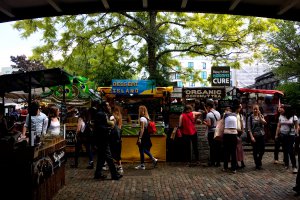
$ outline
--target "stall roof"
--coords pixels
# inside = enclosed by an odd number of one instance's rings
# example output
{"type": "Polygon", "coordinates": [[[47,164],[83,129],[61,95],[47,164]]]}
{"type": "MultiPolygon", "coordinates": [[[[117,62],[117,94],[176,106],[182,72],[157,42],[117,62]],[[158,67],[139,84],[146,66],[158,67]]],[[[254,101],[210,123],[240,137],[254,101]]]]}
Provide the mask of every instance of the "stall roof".
{"type": "Polygon", "coordinates": [[[10,92],[15,91],[22,91],[27,92],[32,88],[38,88],[49,87],[53,86],[69,84],[70,82],[69,78],[71,75],[59,68],[51,68],[53,69],[49,69],[37,71],[24,72],[24,73],[11,74],[1,75],[0,78],[0,94],[3,95],[10,92]]]}
{"type": "Polygon", "coordinates": [[[251,93],[255,93],[270,94],[278,94],[283,95],[285,94],[281,91],[277,90],[273,90],[257,89],[242,88],[238,88],[239,91],[242,92],[251,93]]]}

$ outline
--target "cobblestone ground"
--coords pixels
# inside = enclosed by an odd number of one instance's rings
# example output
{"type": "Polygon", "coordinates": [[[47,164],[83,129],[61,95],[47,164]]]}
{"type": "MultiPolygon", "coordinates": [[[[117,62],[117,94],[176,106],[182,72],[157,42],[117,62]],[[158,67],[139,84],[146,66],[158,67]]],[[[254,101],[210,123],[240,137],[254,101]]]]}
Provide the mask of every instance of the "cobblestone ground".
{"type": "Polygon", "coordinates": [[[296,175],[285,169],[282,164],[273,164],[273,153],[269,152],[264,154],[263,163],[263,170],[255,170],[251,152],[246,152],[245,169],[239,171],[235,174],[228,172],[222,172],[221,168],[200,166],[188,167],[183,163],[160,163],[153,169],[150,163],[146,163],[147,170],[134,170],[135,163],[128,163],[124,164],[124,177],[118,181],[113,181],[108,178],[107,180],[94,180],[93,177],[94,170],[87,170],[83,165],[76,169],[70,169],[67,163],[66,172],[66,184],[58,193],[53,200],[92,199],[159,199],[194,199],[223,200],[227,199],[234,200],[252,199],[259,200],[263,199],[286,200],[300,199],[300,197],[295,197],[292,188],[295,183],[296,175]]]}

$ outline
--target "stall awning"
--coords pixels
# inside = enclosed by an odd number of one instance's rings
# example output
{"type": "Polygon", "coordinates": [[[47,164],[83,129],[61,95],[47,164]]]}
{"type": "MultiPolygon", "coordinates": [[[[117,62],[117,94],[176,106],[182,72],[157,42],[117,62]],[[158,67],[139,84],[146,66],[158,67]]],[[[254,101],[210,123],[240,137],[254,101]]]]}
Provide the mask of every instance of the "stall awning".
{"type": "Polygon", "coordinates": [[[24,73],[11,74],[1,75],[0,78],[0,94],[5,95],[3,94],[8,93],[14,91],[22,91],[27,92],[32,88],[36,88],[51,87],[53,86],[69,84],[70,82],[69,78],[71,75],[59,68],[52,68],[54,69],[49,69],[37,71],[24,72],[24,73]]]}
{"type": "Polygon", "coordinates": [[[251,93],[255,93],[270,94],[278,94],[283,95],[285,94],[281,91],[277,90],[273,90],[257,89],[242,88],[238,88],[238,89],[240,92],[251,93]]]}

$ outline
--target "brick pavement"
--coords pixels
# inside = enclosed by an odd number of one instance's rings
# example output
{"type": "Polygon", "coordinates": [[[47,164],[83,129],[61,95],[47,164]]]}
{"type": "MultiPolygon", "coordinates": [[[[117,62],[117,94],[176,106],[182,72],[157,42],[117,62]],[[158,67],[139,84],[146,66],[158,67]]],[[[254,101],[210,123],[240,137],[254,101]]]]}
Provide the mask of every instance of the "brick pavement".
{"type": "Polygon", "coordinates": [[[124,176],[120,181],[104,180],[94,180],[93,177],[94,170],[85,169],[85,166],[81,166],[77,169],[70,169],[67,163],[66,178],[66,184],[58,193],[53,200],[78,200],[82,199],[86,200],[93,199],[144,199],[148,200],[155,199],[194,199],[217,200],[223,200],[227,199],[234,200],[249,200],[253,199],[258,200],[264,199],[281,200],[290,199],[288,200],[300,199],[300,197],[295,197],[292,188],[295,183],[296,175],[284,169],[283,165],[279,164],[273,164],[273,153],[267,152],[264,157],[263,164],[263,170],[255,171],[251,153],[246,151],[245,169],[239,171],[235,174],[220,171],[222,168],[207,167],[203,166],[188,167],[183,163],[159,163],[157,168],[152,168],[150,163],[146,165],[147,170],[135,170],[134,167],[137,163],[128,163],[124,164],[124,176]]]}

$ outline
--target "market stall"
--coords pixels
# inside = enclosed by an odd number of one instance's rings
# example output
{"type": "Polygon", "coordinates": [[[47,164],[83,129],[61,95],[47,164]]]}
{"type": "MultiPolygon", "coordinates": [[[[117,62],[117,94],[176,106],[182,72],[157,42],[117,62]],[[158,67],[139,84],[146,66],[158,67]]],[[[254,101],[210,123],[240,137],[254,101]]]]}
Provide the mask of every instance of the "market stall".
{"type": "MultiPolygon", "coordinates": [[[[81,109],[90,108],[91,106],[91,101],[99,101],[101,98],[95,90],[95,83],[91,81],[87,78],[82,76],[69,76],[70,84],[62,86],[58,86],[50,87],[48,92],[44,92],[41,96],[43,102],[47,104],[61,104],[61,102],[64,102],[62,110],[64,111],[63,119],[62,120],[64,123],[64,137],[66,142],[66,146],[65,150],[69,165],[74,165],[75,147],[75,140],[77,125],[78,116],[73,116],[68,113],[76,112],[80,112],[81,109]]],[[[83,148],[85,151],[85,147],[83,144],[83,148]]]]}
{"type": "MultiPolygon", "coordinates": [[[[225,98],[225,87],[186,87],[184,88],[174,88],[174,92],[171,95],[170,101],[169,124],[169,128],[168,135],[172,134],[174,128],[178,126],[180,114],[182,113],[184,106],[188,104],[193,106],[195,111],[205,110],[202,103],[206,102],[206,99],[212,99],[217,100],[225,98]]],[[[203,116],[201,118],[196,120],[196,126],[198,142],[199,160],[204,163],[208,162],[209,154],[209,149],[206,132],[206,125],[202,124],[203,116]]],[[[184,154],[182,150],[183,144],[182,138],[175,137],[175,139],[168,139],[168,160],[173,161],[183,161],[186,159],[184,154]]]]}
{"type": "MultiPolygon", "coordinates": [[[[56,193],[65,183],[65,139],[61,136],[55,136],[43,137],[40,144],[35,143],[32,131],[28,131],[28,137],[30,138],[19,140],[18,136],[21,132],[13,132],[7,136],[0,139],[0,173],[2,189],[3,193],[0,195],[15,199],[23,198],[26,199],[51,199],[56,193]]],[[[69,74],[58,68],[52,69],[5,75],[0,76],[0,94],[3,98],[6,93],[14,91],[22,91],[27,92],[29,97],[32,97],[31,92],[33,88],[42,88],[55,86],[69,84],[69,74]]],[[[28,105],[30,108],[32,98],[28,98],[28,105]]],[[[29,124],[28,130],[31,130],[31,122],[29,124]]],[[[31,117],[29,113],[29,118],[31,121],[31,117]]]]}
{"type": "Polygon", "coordinates": [[[99,87],[98,90],[111,105],[113,107],[116,105],[120,107],[123,116],[122,137],[122,161],[127,162],[135,161],[139,160],[139,152],[136,145],[137,137],[140,127],[138,123],[138,109],[139,105],[144,105],[147,107],[151,120],[155,121],[157,130],[157,134],[150,136],[153,144],[151,151],[155,157],[162,161],[166,161],[166,151],[165,118],[164,114],[166,105],[166,99],[168,95],[173,89],[173,87],[155,87],[155,82],[150,80],[112,80],[112,87],[99,87]]]}
{"type": "Polygon", "coordinates": [[[274,141],[277,124],[278,106],[284,94],[282,91],[276,90],[257,89],[245,88],[233,88],[232,92],[230,92],[234,95],[232,96],[239,99],[242,104],[245,117],[248,117],[251,113],[253,104],[258,104],[261,112],[264,116],[267,123],[264,127],[265,129],[265,138],[266,142],[272,142],[274,141]]]}

